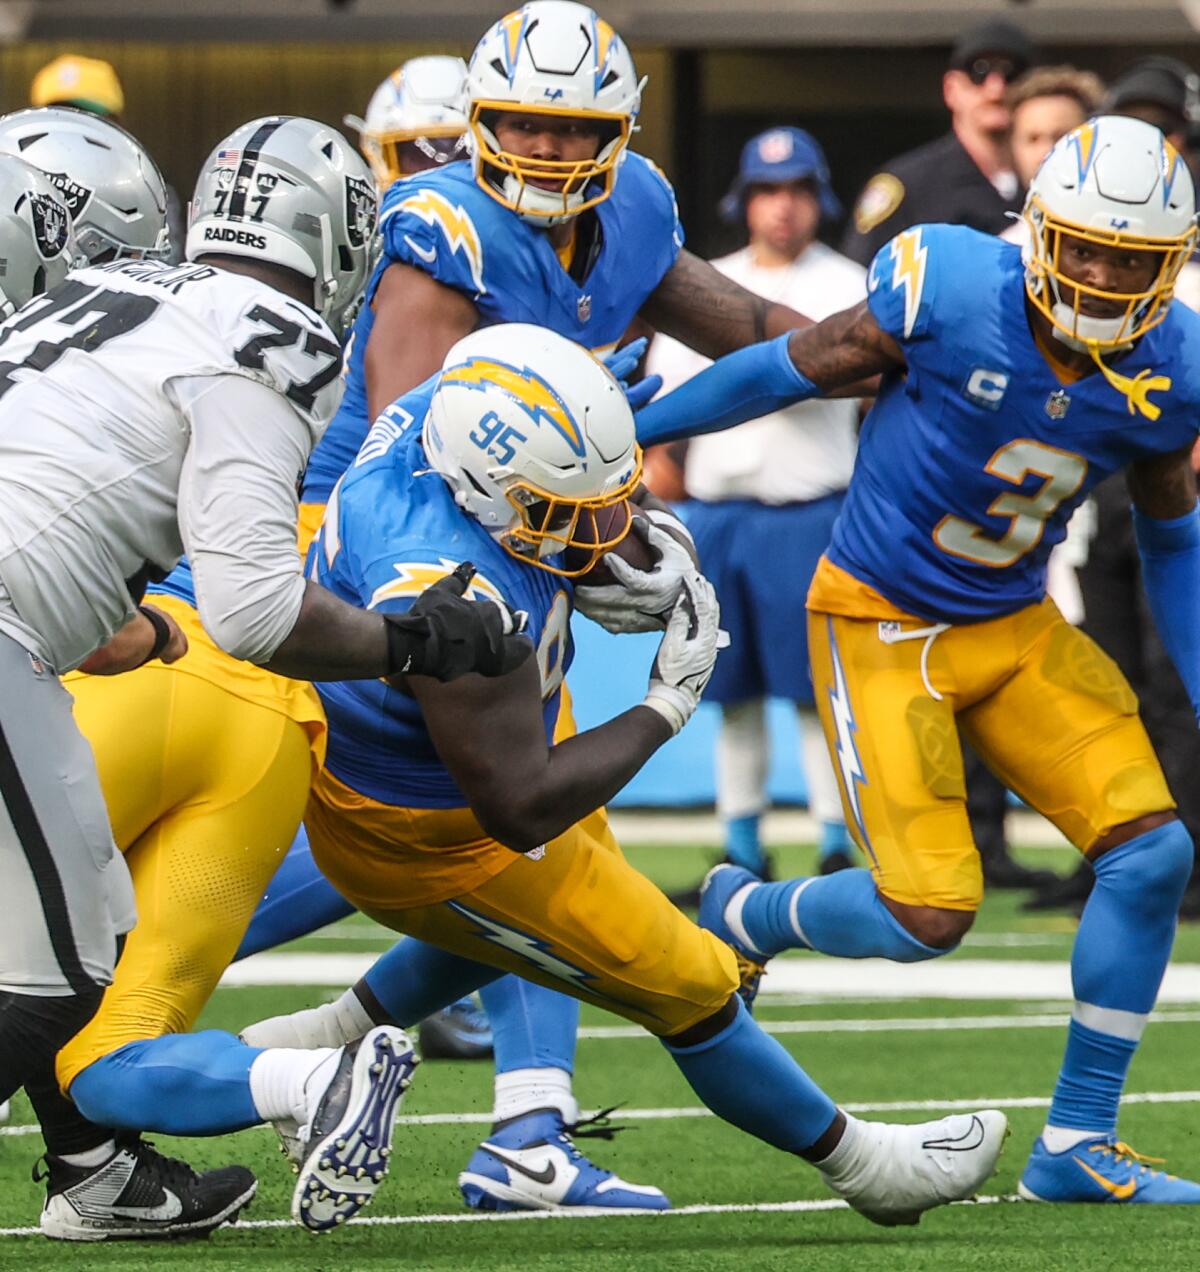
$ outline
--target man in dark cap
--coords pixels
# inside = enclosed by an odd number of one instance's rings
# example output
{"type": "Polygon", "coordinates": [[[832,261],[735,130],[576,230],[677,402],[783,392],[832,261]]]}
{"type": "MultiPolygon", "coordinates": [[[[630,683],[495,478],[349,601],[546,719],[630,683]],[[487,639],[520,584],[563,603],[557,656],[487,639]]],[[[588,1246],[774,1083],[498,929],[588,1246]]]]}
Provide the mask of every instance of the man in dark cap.
{"type": "Polygon", "coordinates": [[[1021,193],[1009,152],[1010,111],[1006,103],[1006,87],[1035,61],[1034,49],[1023,31],[1006,21],[989,21],[971,28],[955,43],[943,81],[943,97],[952,119],[951,130],[942,137],[892,160],[865,185],[842,242],[842,252],[866,266],[887,240],[912,225],[927,222],[948,222],[966,225],[990,233],[999,233],[1008,223],[1007,213],[1021,210],[1021,193]]]}

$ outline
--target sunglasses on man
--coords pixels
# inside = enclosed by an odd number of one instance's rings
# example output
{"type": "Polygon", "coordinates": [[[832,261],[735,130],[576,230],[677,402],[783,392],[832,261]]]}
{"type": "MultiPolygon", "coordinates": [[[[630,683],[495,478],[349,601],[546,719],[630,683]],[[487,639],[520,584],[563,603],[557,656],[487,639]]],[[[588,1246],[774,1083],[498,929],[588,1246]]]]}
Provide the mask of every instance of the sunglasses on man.
{"type": "Polygon", "coordinates": [[[1012,83],[1020,73],[1020,68],[1008,57],[981,57],[975,59],[963,69],[974,85],[982,86],[994,72],[1001,75],[1006,85],[1012,83]]]}

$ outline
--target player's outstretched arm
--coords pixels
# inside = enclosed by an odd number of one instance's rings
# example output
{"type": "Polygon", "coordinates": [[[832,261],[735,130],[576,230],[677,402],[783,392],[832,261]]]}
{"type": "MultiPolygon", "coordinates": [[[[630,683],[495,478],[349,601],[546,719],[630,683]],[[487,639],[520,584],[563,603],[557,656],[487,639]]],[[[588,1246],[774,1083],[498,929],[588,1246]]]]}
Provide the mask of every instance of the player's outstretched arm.
{"type": "Polygon", "coordinates": [[[675,338],[708,357],[715,358],[795,329],[812,325],[812,320],[787,306],[764,299],[721,274],[710,263],[683,249],[639,313],[656,329],[675,338]]]}
{"type": "Polygon", "coordinates": [[[1197,509],[1197,488],[1189,446],[1178,451],[1137,462],[1128,471],[1128,484],[1134,504],[1134,521],[1145,586],[1157,630],[1185,686],[1195,711],[1200,718],[1200,513],[1197,509]]]}
{"type": "Polygon", "coordinates": [[[450,348],[479,325],[479,311],[466,296],[408,265],[395,262],[384,271],[372,302],[375,316],[364,357],[369,416],[374,420],[383,409],[437,372],[450,348]]]}
{"type": "Polygon", "coordinates": [[[715,596],[706,580],[693,572],[670,618],[644,702],[601,725],[551,747],[546,740],[540,676],[534,659],[508,676],[490,681],[471,675],[449,684],[437,684],[421,677],[409,677],[408,687],[418,701],[437,751],[486,832],[516,852],[527,852],[550,841],[609,800],[637,773],[649,757],[687,722],[712,672],[721,633],[715,596]]]}
{"type": "Polygon", "coordinates": [[[648,404],[636,416],[638,438],[644,447],[725,429],[807,399],[858,386],[863,381],[905,365],[902,349],[881,328],[865,301],[826,320],[724,356],[672,392],[648,404]]]}

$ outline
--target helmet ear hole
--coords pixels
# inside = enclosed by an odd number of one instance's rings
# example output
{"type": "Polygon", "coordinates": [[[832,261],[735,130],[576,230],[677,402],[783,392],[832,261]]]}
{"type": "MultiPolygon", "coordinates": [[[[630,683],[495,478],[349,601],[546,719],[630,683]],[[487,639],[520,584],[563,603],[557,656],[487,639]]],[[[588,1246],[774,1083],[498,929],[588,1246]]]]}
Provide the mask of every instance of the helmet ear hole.
{"type": "Polygon", "coordinates": [[[343,272],[348,274],[353,271],[354,267],[353,257],[347,245],[343,243],[338,245],[339,262],[340,268],[343,272]]]}

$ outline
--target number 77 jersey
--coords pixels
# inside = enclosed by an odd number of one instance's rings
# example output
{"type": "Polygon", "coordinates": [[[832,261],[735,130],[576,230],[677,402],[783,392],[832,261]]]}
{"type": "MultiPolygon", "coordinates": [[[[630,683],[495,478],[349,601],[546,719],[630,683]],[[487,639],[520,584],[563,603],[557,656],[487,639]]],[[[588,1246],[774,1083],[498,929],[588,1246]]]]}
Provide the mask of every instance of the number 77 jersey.
{"type": "Polygon", "coordinates": [[[810,609],[847,613],[847,598],[863,593],[837,583],[848,573],[907,614],[953,623],[976,622],[1016,611],[1043,598],[1049,550],[1062,539],[1072,511],[1099,480],[1137,460],[1181,449],[1194,441],[1200,422],[1200,318],[1175,301],[1163,322],[1126,351],[1105,358],[1115,377],[1135,386],[1130,396],[1113,386],[1100,370],[1072,382],[1061,382],[1031,334],[1026,309],[1020,247],[962,227],[926,224],[902,233],[881,249],[870,267],[868,304],[879,325],[902,347],[906,371],[888,375],[863,427],[855,472],[826,557],[838,570],[822,566],[809,597],[810,609]]]}

